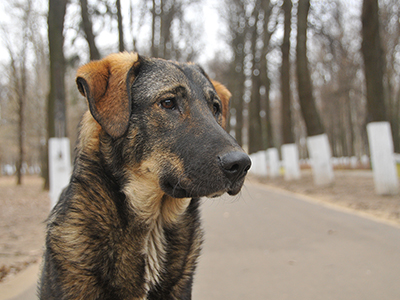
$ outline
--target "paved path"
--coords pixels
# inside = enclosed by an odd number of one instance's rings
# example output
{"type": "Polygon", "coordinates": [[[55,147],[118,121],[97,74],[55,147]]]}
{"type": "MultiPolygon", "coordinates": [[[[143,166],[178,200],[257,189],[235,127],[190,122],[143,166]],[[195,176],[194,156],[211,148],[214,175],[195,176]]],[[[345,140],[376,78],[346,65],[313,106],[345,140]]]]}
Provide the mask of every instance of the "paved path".
{"type": "MultiPolygon", "coordinates": [[[[400,228],[314,203],[288,193],[280,193],[260,185],[247,184],[239,197],[226,197],[218,200],[204,199],[203,216],[206,233],[206,240],[195,279],[193,300],[278,300],[285,299],[308,300],[393,300],[400,299],[400,228]]],[[[19,287],[22,294],[3,298],[4,284],[0,286],[0,300],[35,300],[35,279],[28,277],[22,280],[24,287],[19,287]]]]}
{"type": "Polygon", "coordinates": [[[400,299],[400,229],[352,214],[347,213],[314,203],[302,200],[289,193],[278,193],[263,186],[247,184],[240,197],[236,201],[224,196],[225,202],[208,200],[203,204],[206,241],[195,281],[194,299],[262,300],[266,299],[327,300],[393,300],[400,299]]]}

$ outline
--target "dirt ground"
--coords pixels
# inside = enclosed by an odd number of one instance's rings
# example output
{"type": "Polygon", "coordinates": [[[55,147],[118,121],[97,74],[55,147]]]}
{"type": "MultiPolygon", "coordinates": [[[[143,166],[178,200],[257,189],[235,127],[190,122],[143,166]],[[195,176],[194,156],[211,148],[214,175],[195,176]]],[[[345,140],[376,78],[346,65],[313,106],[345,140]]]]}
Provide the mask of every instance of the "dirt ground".
{"type": "MultiPolygon", "coordinates": [[[[42,190],[43,183],[40,177],[26,176],[23,180],[23,186],[15,186],[15,177],[0,177],[0,282],[14,275],[31,264],[40,260],[42,255],[44,241],[45,221],[49,213],[50,201],[47,193],[42,190]]],[[[250,177],[250,181],[256,181],[274,187],[310,196],[318,200],[364,212],[383,219],[400,224],[400,195],[394,196],[375,196],[372,171],[335,171],[335,182],[329,187],[316,187],[313,183],[311,171],[305,169],[302,173],[302,178],[297,181],[287,182],[282,178],[274,179],[250,177]]]]}
{"type": "Polygon", "coordinates": [[[41,259],[44,241],[45,221],[48,215],[50,207],[50,201],[47,192],[42,190],[43,183],[41,178],[36,177],[27,176],[23,178],[23,184],[20,186],[16,186],[16,177],[0,177],[0,282],[8,276],[12,276],[24,269],[29,265],[41,259]]]}

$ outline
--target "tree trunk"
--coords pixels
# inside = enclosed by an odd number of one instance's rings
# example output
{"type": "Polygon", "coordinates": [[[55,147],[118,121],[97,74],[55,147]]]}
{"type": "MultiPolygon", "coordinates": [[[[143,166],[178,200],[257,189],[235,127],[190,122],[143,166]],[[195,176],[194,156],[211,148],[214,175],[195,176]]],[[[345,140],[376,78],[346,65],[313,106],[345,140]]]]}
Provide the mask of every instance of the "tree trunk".
{"type": "Polygon", "coordinates": [[[125,51],[124,38],[123,22],[121,10],[121,2],[120,0],[116,0],[117,14],[118,23],[119,41],[119,51],[121,52],[125,51]]]}
{"type": "MultiPolygon", "coordinates": [[[[63,32],[64,24],[64,19],[66,10],[67,0],[49,0],[48,30],[50,65],[50,91],[48,97],[47,118],[48,116],[48,139],[52,137],[66,137],[66,115],[65,92],[65,85],[64,81],[65,71],[65,62],[63,50],[64,40],[63,32]]],[[[44,165],[45,188],[49,189],[48,158],[48,153],[47,151],[45,167],[44,165]]]]}
{"type": "Polygon", "coordinates": [[[22,183],[23,164],[25,151],[24,152],[25,132],[25,108],[27,92],[27,70],[26,66],[27,56],[27,47],[29,40],[29,22],[31,10],[31,1],[28,0],[26,9],[24,10],[23,25],[23,35],[21,43],[21,52],[17,54],[14,53],[10,46],[8,49],[11,60],[13,87],[17,98],[18,106],[18,125],[17,129],[18,143],[18,156],[16,164],[16,169],[17,185],[21,185],[22,183]]]}
{"type": "Polygon", "coordinates": [[[297,55],[297,70],[298,87],[299,99],[302,113],[306,126],[308,136],[314,136],[324,133],[324,129],[317,110],[312,90],[311,78],[308,67],[307,50],[307,21],[310,4],[309,0],[299,0],[298,5],[297,43],[296,49],[297,55]]]}
{"type": "Polygon", "coordinates": [[[265,120],[263,123],[265,139],[264,144],[264,148],[268,149],[275,146],[273,130],[272,129],[271,115],[270,100],[270,94],[269,96],[271,82],[268,74],[267,61],[266,57],[268,45],[267,44],[264,48],[263,54],[261,58],[260,65],[261,63],[260,70],[260,80],[265,89],[265,93],[261,100],[263,104],[265,112],[265,120]]]}
{"type": "Polygon", "coordinates": [[[259,90],[261,85],[260,78],[259,70],[257,67],[253,69],[251,98],[249,105],[249,146],[248,150],[249,154],[257,152],[263,149],[263,140],[261,124],[261,118],[260,114],[261,110],[261,102],[259,90]],[[256,71],[258,74],[254,74],[256,71]]]}
{"type": "Polygon", "coordinates": [[[268,75],[268,63],[266,57],[268,53],[270,45],[270,41],[272,33],[268,29],[268,25],[272,9],[271,5],[269,0],[267,1],[261,1],[261,8],[264,13],[262,40],[263,42],[263,46],[261,50],[260,65],[260,89],[262,85],[265,91],[264,95],[261,95],[261,102],[265,112],[265,117],[262,121],[263,133],[263,148],[267,149],[275,146],[271,119],[270,96],[270,89],[271,81],[268,75]]]}
{"type": "MultiPolygon", "coordinates": [[[[179,9],[177,4],[175,0],[170,2],[170,7],[167,11],[162,6],[161,9],[162,13],[161,18],[160,38],[159,51],[159,55],[165,59],[172,59],[172,52],[171,33],[171,29],[172,23],[176,14],[178,13],[179,9]]],[[[163,1],[161,1],[162,5],[163,5],[163,1]]]]}
{"type": "Polygon", "coordinates": [[[23,54],[21,60],[21,82],[20,91],[18,92],[19,112],[19,124],[18,128],[19,134],[19,155],[17,167],[17,185],[22,185],[22,176],[24,157],[24,141],[25,137],[24,116],[26,97],[27,77],[26,79],[27,74],[26,65],[26,55],[25,51],[28,37],[25,37],[24,47],[23,54]]]}
{"type": "Polygon", "coordinates": [[[282,44],[281,48],[282,54],[281,77],[281,94],[282,98],[281,109],[282,135],[282,144],[289,144],[294,143],[294,137],[292,129],[291,104],[291,98],[290,75],[290,42],[291,24],[291,20],[292,0],[284,0],[283,4],[284,16],[284,35],[282,44]]]}
{"type": "Polygon", "coordinates": [[[24,143],[23,145],[24,119],[23,115],[24,113],[24,101],[23,97],[20,96],[22,95],[18,95],[19,109],[18,133],[18,145],[19,149],[18,154],[18,159],[16,167],[17,185],[21,185],[22,183],[22,169],[24,157],[24,143]]]}
{"type": "MultiPolygon", "coordinates": [[[[244,82],[245,80],[244,72],[243,68],[244,64],[244,56],[243,49],[237,49],[242,47],[238,45],[244,46],[244,41],[238,41],[234,47],[235,53],[236,52],[232,70],[231,75],[228,86],[232,94],[232,100],[231,106],[235,111],[235,128],[234,126],[235,134],[235,138],[239,145],[243,146],[243,137],[242,133],[244,124],[243,111],[244,82]]],[[[244,39],[242,36],[239,40],[244,39]]]]}
{"type": "MultiPolygon", "coordinates": [[[[244,124],[243,115],[243,103],[245,75],[244,72],[244,63],[245,55],[244,51],[246,31],[244,28],[240,27],[239,18],[230,24],[231,32],[234,37],[231,42],[231,48],[234,55],[233,61],[231,62],[230,71],[227,88],[232,92],[231,106],[231,110],[235,111],[235,113],[230,115],[235,117],[235,122],[234,126],[235,138],[239,145],[243,146],[243,139],[242,132],[244,124]]],[[[228,20],[233,20],[234,15],[244,18],[245,11],[244,4],[237,0],[235,12],[231,12],[232,17],[228,20]]]]}
{"type": "MultiPolygon", "coordinates": [[[[129,15],[130,31],[133,32],[134,32],[134,24],[133,20],[134,16],[134,13],[133,4],[131,0],[130,3],[129,15]]],[[[133,34],[132,36],[131,34],[132,40],[132,51],[137,51],[136,47],[136,43],[135,34],[133,34]]]]}
{"type": "Polygon", "coordinates": [[[151,47],[150,57],[155,57],[156,55],[156,43],[155,39],[156,29],[156,1],[154,0],[152,0],[152,7],[151,11],[152,17],[152,28],[151,47]]]}
{"type": "Polygon", "coordinates": [[[361,48],[364,59],[367,96],[367,107],[368,115],[367,122],[372,122],[387,121],[386,109],[385,108],[383,80],[384,60],[380,37],[379,20],[379,9],[378,0],[364,0],[362,10],[362,37],[363,39],[361,48]]]}
{"type": "Polygon", "coordinates": [[[260,87],[261,87],[260,74],[260,54],[258,54],[257,43],[258,35],[257,30],[258,16],[260,8],[259,5],[259,1],[258,0],[255,7],[253,10],[253,15],[252,17],[256,20],[250,30],[252,35],[251,40],[253,61],[252,74],[251,78],[252,82],[251,99],[249,106],[249,146],[248,150],[249,154],[257,152],[263,149],[263,144],[261,124],[261,118],[260,114],[261,110],[260,87]]]}
{"type": "Polygon", "coordinates": [[[310,4],[309,0],[299,0],[298,5],[297,44],[296,48],[297,56],[297,71],[299,100],[304,121],[306,125],[308,135],[307,142],[307,146],[312,164],[314,183],[317,185],[327,185],[332,183],[334,179],[333,169],[331,162],[331,151],[327,135],[324,133],[324,129],[318,113],[313,95],[312,88],[311,79],[308,67],[307,50],[307,21],[310,4]]]}
{"type": "Polygon", "coordinates": [[[394,145],[394,149],[396,153],[400,153],[400,90],[398,90],[397,95],[397,100],[394,104],[394,111],[393,113],[394,115],[392,123],[393,141],[394,145]]]}
{"type": "MultiPolygon", "coordinates": [[[[89,16],[88,9],[88,5],[87,0],[80,0],[81,8],[81,12],[83,28],[87,42],[88,42],[90,55],[90,60],[98,60],[101,58],[100,53],[96,45],[95,41],[95,37],[93,33],[93,28],[92,23],[89,16]]],[[[65,0],[56,1],[56,3],[60,2],[60,9],[59,7],[60,12],[57,13],[61,13],[61,10],[64,5],[65,0]]],[[[62,17],[62,21],[64,21],[64,17],[62,17]]],[[[52,2],[52,0],[49,1],[52,2]]],[[[117,0],[118,3],[119,0],[117,0]]]]}

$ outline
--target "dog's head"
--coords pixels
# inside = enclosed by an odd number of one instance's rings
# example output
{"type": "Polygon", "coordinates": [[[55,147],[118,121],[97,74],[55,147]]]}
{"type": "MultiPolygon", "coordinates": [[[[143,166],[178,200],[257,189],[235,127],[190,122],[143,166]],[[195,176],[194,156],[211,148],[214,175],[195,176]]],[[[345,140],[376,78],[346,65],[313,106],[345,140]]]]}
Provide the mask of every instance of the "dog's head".
{"type": "Polygon", "coordinates": [[[100,137],[106,163],[116,172],[126,177],[127,173],[139,177],[146,177],[163,192],[174,198],[214,196],[227,192],[232,195],[238,194],[243,184],[244,178],[251,164],[250,160],[233,138],[224,130],[228,109],[229,100],[231,95],[223,85],[210,79],[200,67],[194,64],[184,64],[158,59],[140,57],[136,54],[121,53],[111,55],[102,60],[88,63],[78,70],[77,79],[78,90],[87,98],[91,114],[101,127],[100,137]]]}

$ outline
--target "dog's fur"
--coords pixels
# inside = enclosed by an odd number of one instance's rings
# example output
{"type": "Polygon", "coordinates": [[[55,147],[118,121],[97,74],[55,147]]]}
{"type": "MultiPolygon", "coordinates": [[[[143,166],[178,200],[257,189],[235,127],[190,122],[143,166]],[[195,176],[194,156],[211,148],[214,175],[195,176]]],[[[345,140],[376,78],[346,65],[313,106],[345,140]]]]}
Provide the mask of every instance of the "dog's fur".
{"type": "Polygon", "coordinates": [[[74,169],[69,186],[65,189],[48,219],[45,256],[39,291],[39,299],[114,299],[190,299],[194,272],[202,241],[202,234],[199,215],[199,197],[220,195],[225,192],[233,195],[239,192],[250,164],[247,157],[232,137],[224,131],[230,93],[222,84],[210,80],[201,68],[193,64],[183,64],[157,59],[144,58],[134,53],[122,53],[109,56],[102,60],[91,62],[78,70],[77,83],[79,91],[87,98],[89,109],[82,120],[74,169]],[[238,165],[226,167],[226,155],[232,160],[232,154],[240,157],[241,171],[237,172],[238,165]]]}

